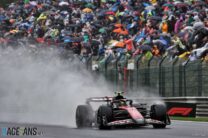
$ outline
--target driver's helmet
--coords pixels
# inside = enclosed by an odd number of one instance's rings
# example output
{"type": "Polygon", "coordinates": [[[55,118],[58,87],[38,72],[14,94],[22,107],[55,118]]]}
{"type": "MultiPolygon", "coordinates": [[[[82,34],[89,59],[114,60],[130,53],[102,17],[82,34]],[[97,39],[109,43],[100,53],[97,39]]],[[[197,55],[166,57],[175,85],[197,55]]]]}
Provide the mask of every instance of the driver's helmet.
{"type": "Polygon", "coordinates": [[[115,92],[115,100],[125,99],[123,96],[123,92],[115,92]]]}

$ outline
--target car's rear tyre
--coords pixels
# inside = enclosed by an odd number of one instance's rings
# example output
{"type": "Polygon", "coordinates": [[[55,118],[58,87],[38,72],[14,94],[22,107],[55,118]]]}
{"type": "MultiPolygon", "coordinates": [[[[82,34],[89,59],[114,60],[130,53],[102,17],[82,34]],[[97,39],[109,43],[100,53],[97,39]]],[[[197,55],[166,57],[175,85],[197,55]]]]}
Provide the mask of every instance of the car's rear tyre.
{"type": "Polygon", "coordinates": [[[100,106],[97,113],[97,120],[98,128],[101,129],[109,129],[112,127],[106,125],[108,124],[106,123],[111,122],[112,118],[112,111],[111,107],[105,106],[100,106]]]}
{"type": "Polygon", "coordinates": [[[167,113],[167,110],[165,105],[161,104],[156,104],[151,106],[151,112],[150,110],[151,114],[150,115],[151,119],[159,120],[160,121],[164,123],[165,124],[153,124],[153,128],[166,128],[167,113]]]}
{"type": "Polygon", "coordinates": [[[93,117],[93,112],[92,108],[88,105],[79,105],[76,110],[76,122],[77,128],[81,128],[92,127],[93,117]]]}

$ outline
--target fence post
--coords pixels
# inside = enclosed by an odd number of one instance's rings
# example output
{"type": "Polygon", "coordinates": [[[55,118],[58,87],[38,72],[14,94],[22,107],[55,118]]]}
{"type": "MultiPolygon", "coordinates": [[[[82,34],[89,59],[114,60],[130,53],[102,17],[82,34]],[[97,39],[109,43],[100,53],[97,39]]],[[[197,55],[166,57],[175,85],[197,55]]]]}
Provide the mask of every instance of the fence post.
{"type": "Polygon", "coordinates": [[[165,59],[167,56],[164,56],[160,62],[159,63],[159,95],[161,96],[165,96],[164,89],[162,88],[166,85],[162,84],[165,83],[163,81],[163,77],[162,64],[165,59]],[[162,87],[162,85],[163,85],[163,86],[162,87]]]}
{"type": "Polygon", "coordinates": [[[187,92],[186,89],[187,91],[186,86],[186,67],[190,60],[191,59],[188,59],[183,66],[183,74],[184,88],[184,96],[187,96],[187,92]]]}
{"type": "Polygon", "coordinates": [[[136,61],[136,69],[137,73],[136,71],[137,77],[136,75],[136,80],[137,90],[139,87],[139,62],[142,58],[144,55],[143,53],[142,55],[140,55],[136,61]]]}
{"type": "Polygon", "coordinates": [[[178,60],[178,56],[172,64],[172,95],[173,97],[176,96],[175,91],[175,65],[178,60]]]}
{"type": "Polygon", "coordinates": [[[147,76],[147,85],[149,89],[150,83],[150,66],[151,62],[154,58],[154,56],[153,56],[149,59],[148,63],[147,76]]]}
{"type": "Polygon", "coordinates": [[[127,68],[128,64],[128,57],[129,56],[125,55],[125,59],[124,70],[124,92],[127,92],[129,87],[129,81],[128,83],[129,77],[129,72],[127,68]]]}
{"type": "Polygon", "coordinates": [[[105,61],[104,63],[104,67],[105,69],[104,70],[105,78],[108,79],[107,73],[108,71],[107,72],[108,68],[108,62],[109,64],[108,60],[112,57],[110,56],[108,56],[105,61]]]}
{"type": "Polygon", "coordinates": [[[128,70],[129,84],[129,90],[132,91],[133,89],[133,71],[132,70],[128,70]]]}
{"type": "Polygon", "coordinates": [[[115,61],[116,67],[116,71],[115,69],[116,77],[115,82],[116,88],[116,92],[118,89],[119,85],[118,80],[119,82],[119,74],[118,67],[118,63],[121,57],[121,54],[120,56],[116,58],[116,63],[115,61]]]}
{"type": "Polygon", "coordinates": [[[198,65],[198,96],[202,96],[202,89],[203,85],[202,76],[202,61],[203,63],[202,59],[198,65]]]}
{"type": "Polygon", "coordinates": [[[125,93],[127,93],[127,89],[128,81],[127,83],[128,79],[127,77],[128,73],[127,69],[128,68],[124,67],[124,80],[123,89],[125,93]]]}
{"type": "Polygon", "coordinates": [[[89,56],[86,63],[87,71],[89,68],[89,63],[91,60],[92,59],[92,55],[90,55],[90,58],[89,56]]]}
{"type": "Polygon", "coordinates": [[[183,79],[182,81],[183,73],[182,71],[184,70],[182,69],[183,67],[180,63],[179,68],[179,85],[178,83],[179,89],[179,96],[182,96],[182,85],[183,79]]]}

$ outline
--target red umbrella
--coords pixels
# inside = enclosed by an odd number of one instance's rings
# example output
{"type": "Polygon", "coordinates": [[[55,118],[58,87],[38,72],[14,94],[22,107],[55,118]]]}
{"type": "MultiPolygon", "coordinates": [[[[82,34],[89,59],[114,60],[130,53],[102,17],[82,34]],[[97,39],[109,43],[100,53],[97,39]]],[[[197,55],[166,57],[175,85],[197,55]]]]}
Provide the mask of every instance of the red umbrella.
{"type": "Polygon", "coordinates": [[[186,3],[177,3],[175,6],[178,8],[186,7],[190,6],[186,3]]]}
{"type": "Polygon", "coordinates": [[[45,43],[44,38],[36,38],[36,41],[39,43],[44,43],[44,41],[45,43]]]}
{"type": "Polygon", "coordinates": [[[116,14],[112,11],[108,11],[104,13],[107,15],[114,15],[116,14]]]}

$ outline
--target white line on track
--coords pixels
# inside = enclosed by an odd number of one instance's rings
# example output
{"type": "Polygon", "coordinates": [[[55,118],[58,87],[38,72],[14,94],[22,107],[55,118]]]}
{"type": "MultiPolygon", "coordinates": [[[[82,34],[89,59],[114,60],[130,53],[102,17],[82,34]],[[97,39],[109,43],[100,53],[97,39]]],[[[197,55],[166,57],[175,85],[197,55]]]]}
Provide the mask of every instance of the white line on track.
{"type": "Polygon", "coordinates": [[[170,120],[173,122],[186,122],[195,123],[199,123],[208,124],[208,122],[195,121],[188,121],[176,120],[170,120]]]}

